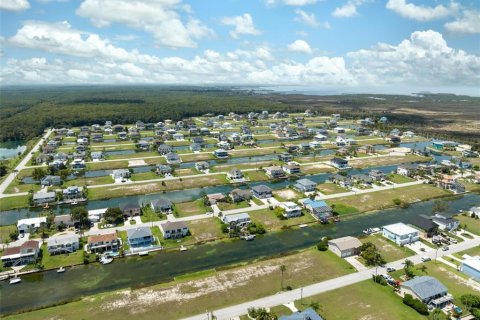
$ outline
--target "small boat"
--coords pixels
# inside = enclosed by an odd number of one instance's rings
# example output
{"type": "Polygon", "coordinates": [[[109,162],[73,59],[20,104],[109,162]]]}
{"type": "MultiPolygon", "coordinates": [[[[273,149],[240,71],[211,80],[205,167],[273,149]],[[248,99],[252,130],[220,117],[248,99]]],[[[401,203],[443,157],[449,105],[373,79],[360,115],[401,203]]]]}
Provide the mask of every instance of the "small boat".
{"type": "Polygon", "coordinates": [[[180,250],[181,251],[187,251],[188,249],[183,245],[181,245],[180,250]]]}
{"type": "Polygon", "coordinates": [[[10,280],[9,283],[11,285],[19,283],[22,281],[21,278],[19,278],[16,276],[10,280]]]}
{"type": "Polygon", "coordinates": [[[72,202],[71,203],[72,205],[76,205],[79,203],[75,200],[72,202]]]}
{"type": "Polygon", "coordinates": [[[142,251],[137,254],[140,256],[145,256],[149,255],[149,252],[147,251],[142,251]]]}
{"type": "Polygon", "coordinates": [[[255,239],[255,235],[248,235],[243,238],[247,241],[251,241],[255,239]]]}
{"type": "Polygon", "coordinates": [[[299,228],[304,228],[308,226],[307,224],[303,224],[299,225],[299,228]]]}
{"type": "Polygon", "coordinates": [[[104,265],[107,264],[111,263],[113,262],[113,258],[108,256],[102,256],[99,261],[100,263],[104,265]]]}
{"type": "Polygon", "coordinates": [[[66,271],[66,270],[63,266],[61,267],[57,270],[57,273],[62,273],[66,271]]]}

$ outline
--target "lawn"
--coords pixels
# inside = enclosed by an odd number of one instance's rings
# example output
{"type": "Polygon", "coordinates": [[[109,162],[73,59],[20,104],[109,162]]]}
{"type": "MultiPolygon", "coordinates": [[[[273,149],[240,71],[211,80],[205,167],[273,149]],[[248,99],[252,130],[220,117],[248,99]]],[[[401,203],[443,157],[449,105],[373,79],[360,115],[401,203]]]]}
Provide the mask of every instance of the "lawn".
{"type": "Polygon", "coordinates": [[[226,235],[222,233],[220,220],[216,218],[208,218],[204,219],[200,219],[186,222],[192,235],[193,241],[196,243],[208,241],[226,237],[226,235]]]}
{"type": "Polygon", "coordinates": [[[248,212],[252,221],[256,223],[260,223],[264,226],[267,231],[273,231],[280,230],[284,228],[295,226],[303,224],[315,222],[316,220],[309,214],[304,214],[303,216],[282,220],[276,216],[274,210],[265,209],[248,212]]]}
{"type": "Polygon", "coordinates": [[[208,211],[212,211],[213,210],[209,207],[207,208],[204,203],[202,199],[198,199],[194,201],[177,203],[174,205],[174,209],[178,216],[183,217],[201,214],[203,214],[208,211]]]}
{"type": "Polygon", "coordinates": [[[255,169],[262,168],[279,164],[279,161],[275,160],[271,160],[269,161],[265,161],[251,162],[238,164],[216,165],[211,169],[211,171],[218,172],[227,172],[233,169],[243,170],[244,169],[255,169]]]}
{"type": "Polygon", "coordinates": [[[124,159],[142,158],[145,157],[160,157],[158,153],[156,152],[151,152],[145,151],[147,152],[140,152],[129,154],[123,154],[109,155],[108,158],[109,160],[124,159]]]}
{"type": "Polygon", "coordinates": [[[459,258],[463,258],[461,257],[465,254],[472,256],[480,256],[480,247],[473,247],[473,248],[460,252],[453,254],[459,258]]]}
{"type": "Polygon", "coordinates": [[[56,269],[62,266],[64,267],[76,265],[83,264],[83,249],[80,249],[73,253],[67,254],[50,255],[47,250],[46,244],[43,244],[41,250],[42,248],[42,263],[45,269],[56,269]]]}
{"type": "Polygon", "coordinates": [[[464,216],[460,214],[455,217],[455,219],[459,220],[462,227],[466,225],[466,230],[471,232],[477,235],[480,235],[480,219],[476,219],[472,218],[469,216],[464,216]]]}
{"type": "Polygon", "coordinates": [[[215,158],[212,153],[198,153],[196,154],[183,154],[179,157],[181,158],[183,162],[191,162],[207,160],[211,160],[215,159],[215,158]]]}
{"type": "Polygon", "coordinates": [[[88,171],[101,170],[109,170],[114,169],[127,168],[128,166],[128,161],[124,160],[119,160],[121,161],[108,161],[90,162],[86,164],[86,168],[88,171]]]}
{"type": "Polygon", "coordinates": [[[280,266],[284,265],[287,269],[284,273],[284,286],[290,286],[294,288],[355,272],[347,262],[328,251],[322,253],[315,249],[308,249],[297,253],[278,258],[260,261],[255,261],[221,271],[209,271],[205,273],[197,273],[191,277],[187,275],[169,283],[165,283],[137,290],[125,289],[117,291],[98,294],[64,305],[12,316],[6,319],[48,319],[52,318],[78,320],[83,319],[88,313],[88,318],[130,319],[134,310],[134,319],[157,319],[161,313],[161,319],[177,319],[215,309],[256,299],[277,293],[281,288],[281,277],[280,266]]]}
{"type": "Polygon", "coordinates": [[[409,177],[395,173],[394,173],[386,175],[388,176],[385,177],[390,181],[397,184],[407,183],[410,182],[415,181],[415,180],[409,177]]]}
{"type": "Polygon", "coordinates": [[[407,155],[405,156],[387,156],[377,157],[365,159],[355,159],[349,161],[349,165],[355,168],[365,168],[375,166],[383,166],[387,165],[400,164],[410,162],[423,162],[428,161],[432,158],[414,155],[407,155]]]}
{"type": "Polygon", "coordinates": [[[324,293],[303,299],[303,305],[301,305],[299,300],[295,301],[295,306],[301,310],[306,309],[311,302],[316,302],[320,305],[319,314],[326,319],[331,320],[358,319],[371,320],[382,320],[386,319],[393,320],[406,320],[425,319],[425,317],[417,313],[416,311],[402,303],[402,299],[388,286],[383,286],[376,284],[371,280],[367,280],[355,284],[324,293]]]}
{"type": "Polygon", "coordinates": [[[7,240],[10,241],[10,233],[15,231],[16,230],[16,226],[14,225],[8,225],[6,226],[0,226],[0,243],[5,243],[7,240]]]}
{"type": "Polygon", "coordinates": [[[286,189],[273,190],[273,195],[277,200],[282,201],[292,201],[297,200],[304,197],[303,194],[300,193],[294,190],[289,188],[284,188],[286,189]]]}
{"type": "Polygon", "coordinates": [[[269,179],[263,171],[257,170],[259,171],[249,171],[244,173],[245,177],[250,181],[264,181],[269,180],[269,179]]]}
{"type": "Polygon", "coordinates": [[[5,197],[1,199],[0,204],[0,211],[4,211],[13,209],[18,208],[28,207],[29,205],[28,195],[23,195],[25,196],[19,196],[5,197]]]}
{"type": "Polygon", "coordinates": [[[162,214],[160,214],[156,212],[148,206],[142,209],[142,214],[140,217],[142,222],[147,222],[158,221],[166,219],[166,216],[162,214]]]}
{"type": "MultiPolygon", "coordinates": [[[[411,256],[415,254],[412,250],[406,247],[401,247],[379,234],[374,234],[376,235],[371,235],[367,237],[359,238],[362,243],[370,242],[374,244],[378,250],[378,251],[385,259],[387,263],[395,261],[411,256]]],[[[363,259],[358,259],[363,263],[363,259]]]]}
{"type": "Polygon", "coordinates": [[[242,202],[233,203],[225,202],[221,202],[217,203],[217,207],[218,206],[220,210],[225,211],[225,210],[229,210],[245,208],[251,207],[247,201],[240,201],[242,202]]]}
{"type": "Polygon", "coordinates": [[[341,193],[348,192],[349,190],[338,185],[333,183],[325,183],[317,185],[317,189],[322,193],[326,195],[341,193]]]}
{"type": "Polygon", "coordinates": [[[40,191],[41,187],[39,184],[25,184],[20,181],[16,179],[14,179],[10,185],[9,185],[5,191],[6,194],[10,194],[19,193],[29,192],[32,190],[36,192],[36,191],[40,191]]]}
{"type": "Polygon", "coordinates": [[[245,157],[263,155],[269,154],[280,153],[284,151],[283,149],[279,147],[273,148],[263,148],[259,147],[261,148],[255,148],[239,150],[230,150],[229,152],[232,156],[233,157],[245,157]]]}
{"type": "Polygon", "coordinates": [[[87,186],[98,185],[109,184],[114,183],[114,182],[113,178],[109,175],[106,176],[94,177],[89,178],[85,178],[85,177],[67,181],[65,182],[65,186],[87,186]]]}
{"type": "Polygon", "coordinates": [[[327,201],[330,205],[334,204],[336,206],[335,210],[337,211],[340,205],[352,207],[356,209],[360,212],[385,209],[394,206],[393,199],[397,198],[406,203],[412,203],[438,197],[450,195],[452,193],[433,186],[425,184],[411,186],[380,191],[357,195],[348,196],[332,199],[327,201]]]}
{"type": "Polygon", "coordinates": [[[151,180],[154,179],[160,179],[163,177],[159,175],[158,176],[155,172],[149,171],[148,172],[136,173],[132,174],[131,179],[133,181],[151,180]]]}
{"type": "Polygon", "coordinates": [[[313,165],[309,165],[301,166],[301,172],[305,174],[316,174],[332,172],[335,170],[333,168],[327,165],[323,164],[311,164],[313,165]]]}

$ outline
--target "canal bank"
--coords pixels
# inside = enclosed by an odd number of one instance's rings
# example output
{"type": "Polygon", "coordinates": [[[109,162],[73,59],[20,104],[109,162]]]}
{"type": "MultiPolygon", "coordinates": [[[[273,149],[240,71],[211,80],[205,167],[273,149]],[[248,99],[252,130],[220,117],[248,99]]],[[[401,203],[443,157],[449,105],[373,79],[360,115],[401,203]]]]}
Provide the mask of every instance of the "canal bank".
{"type": "MultiPolygon", "coordinates": [[[[332,225],[317,225],[267,234],[249,242],[238,240],[230,242],[219,242],[197,246],[186,252],[163,252],[145,257],[132,257],[116,261],[110,265],[91,264],[75,267],[62,274],[51,271],[24,276],[21,285],[9,286],[7,282],[0,282],[0,292],[2,299],[0,314],[12,313],[73,300],[92,294],[126,288],[138,288],[168,281],[177,276],[209,269],[214,269],[243,262],[277,255],[309,247],[316,244],[323,236],[340,237],[349,235],[356,236],[362,234],[362,230],[369,227],[380,227],[387,224],[398,222],[410,223],[417,215],[431,213],[433,201],[414,204],[405,209],[390,209],[356,217],[332,225]]],[[[480,203],[480,194],[468,194],[448,201],[450,211],[464,210],[480,203]]]]}

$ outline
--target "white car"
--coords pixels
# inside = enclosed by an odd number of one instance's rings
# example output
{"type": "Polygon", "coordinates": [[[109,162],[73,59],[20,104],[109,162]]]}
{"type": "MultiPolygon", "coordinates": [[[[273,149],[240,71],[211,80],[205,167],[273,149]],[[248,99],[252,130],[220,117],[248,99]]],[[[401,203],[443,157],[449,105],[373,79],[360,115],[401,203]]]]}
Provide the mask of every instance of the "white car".
{"type": "Polygon", "coordinates": [[[428,256],[424,256],[420,259],[424,262],[431,261],[431,258],[428,256]]]}

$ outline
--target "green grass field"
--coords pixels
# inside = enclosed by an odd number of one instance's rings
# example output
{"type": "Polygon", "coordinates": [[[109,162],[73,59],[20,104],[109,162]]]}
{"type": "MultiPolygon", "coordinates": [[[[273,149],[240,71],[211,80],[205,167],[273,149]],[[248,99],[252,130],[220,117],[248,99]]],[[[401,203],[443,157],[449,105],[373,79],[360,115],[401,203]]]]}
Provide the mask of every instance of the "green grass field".
{"type": "Polygon", "coordinates": [[[263,171],[249,171],[244,173],[245,177],[249,179],[249,181],[265,181],[269,179],[263,171]]]}
{"type": "Polygon", "coordinates": [[[462,227],[466,225],[466,230],[471,232],[477,235],[480,235],[480,219],[476,219],[472,218],[469,216],[458,215],[454,218],[458,220],[459,220],[462,227]]]}
{"type": "Polygon", "coordinates": [[[349,190],[338,185],[333,183],[325,183],[317,185],[317,189],[322,193],[326,195],[341,193],[348,192],[349,190]]]}
{"type": "Polygon", "coordinates": [[[2,198],[0,202],[0,211],[13,210],[11,209],[27,207],[29,206],[28,195],[23,195],[25,196],[15,196],[2,198]]]}
{"type": "Polygon", "coordinates": [[[399,174],[393,173],[392,174],[388,174],[386,177],[388,180],[394,183],[399,184],[415,181],[415,180],[409,177],[404,176],[399,174]]]}
{"type": "Polygon", "coordinates": [[[315,222],[315,219],[309,214],[304,214],[303,216],[290,218],[288,219],[282,220],[276,216],[274,210],[265,209],[248,212],[252,221],[256,223],[260,223],[264,226],[267,231],[275,231],[280,230],[287,227],[296,226],[302,224],[315,222]]]}
{"type": "Polygon", "coordinates": [[[67,254],[50,255],[47,250],[46,244],[42,244],[42,263],[45,269],[55,269],[63,266],[64,267],[76,265],[83,264],[83,249],[80,249],[73,253],[67,254]]]}
{"type": "Polygon", "coordinates": [[[196,199],[198,200],[188,202],[176,203],[174,206],[174,210],[177,212],[178,216],[183,217],[195,215],[202,214],[208,211],[212,211],[212,209],[208,207],[208,208],[204,205],[203,199],[196,199]]]}
{"type": "Polygon", "coordinates": [[[221,202],[217,203],[218,208],[223,211],[227,210],[231,210],[236,209],[246,208],[250,207],[249,203],[246,201],[240,201],[242,202],[235,203],[221,202]]]}
{"type": "MultiPolygon", "coordinates": [[[[359,238],[362,243],[370,242],[374,244],[377,248],[379,253],[383,256],[387,263],[389,262],[396,261],[401,259],[406,258],[415,254],[415,252],[410,249],[406,247],[401,247],[379,234],[374,234],[376,235],[371,235],[367,237],[359,238]]],[[[363,263],[364,263],[364,259],[358,258],[363,263]]]]}
{"type": "Polygon", "coordinates": [[[8,225],[6,226],[0,226],[0,243],[4,243],[7,241],[11,241],[10,238],[10,233],[16,230],[16,226],[14,225],[8,225]]]}

